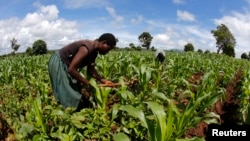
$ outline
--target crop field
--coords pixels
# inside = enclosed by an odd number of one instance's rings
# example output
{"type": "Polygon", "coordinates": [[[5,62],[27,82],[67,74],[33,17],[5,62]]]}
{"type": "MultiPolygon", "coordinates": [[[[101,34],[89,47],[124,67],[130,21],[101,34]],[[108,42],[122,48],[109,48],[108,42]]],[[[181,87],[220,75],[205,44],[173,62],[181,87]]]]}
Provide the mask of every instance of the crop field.
{"type": "MultiPolygon", "coordinates": [[[[200,54],[196,52],[179,53],[175,52],[166,52],[166,61],[162,64],[154,60],[154,52],[150,51],[113,51],[105,56],[98,56],[96,64],[97,69],[101,75],[108,79],[121,84],[120,86],[114,87],[99,87],[97,82],[93,79],[89,78],[94,90],[91,94],[90,101],[94,103],[94,107],[83,109],[79,112],[75,112],[72,108],[63,109],[56,101],[53,95],[49,78],[47,65],[50,54],[39,56],[32,56],[20,55],[4,57],[0,58],[0,140],[43,141],[55,140],[66,141],[157,141],[180,140],[205,140],[207,127],[212,123],[219,124],[250,124],[250,108],[249,104],[250,88],[250,62],[246,60],[231,58],[226,56],[214,54],[200,54]],[[128,86],[125,84],[131,82],[128,86]]],[[[86,69],[80,71],[87,77],[86,69]]]]}

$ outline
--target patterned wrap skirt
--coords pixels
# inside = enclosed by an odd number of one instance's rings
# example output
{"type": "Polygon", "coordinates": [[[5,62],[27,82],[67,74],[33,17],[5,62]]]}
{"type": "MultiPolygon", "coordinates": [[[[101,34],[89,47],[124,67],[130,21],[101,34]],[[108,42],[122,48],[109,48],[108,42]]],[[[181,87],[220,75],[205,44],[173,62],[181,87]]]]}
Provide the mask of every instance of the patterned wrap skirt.
{"type": "Polygon", "coordinates": [[[50,58],[48,64],[48,69],[54,95],[58,103],[59,103],[64,107],[62,108],[72,107],[77,108],[82,97],[80,83],[76,82],[76,80],[72,79],[72,78],[69,73],[68,75],[67,69],[67,65],[64,63],[63,63],[61,59],[58,51],[56,51],[50,58]]]}

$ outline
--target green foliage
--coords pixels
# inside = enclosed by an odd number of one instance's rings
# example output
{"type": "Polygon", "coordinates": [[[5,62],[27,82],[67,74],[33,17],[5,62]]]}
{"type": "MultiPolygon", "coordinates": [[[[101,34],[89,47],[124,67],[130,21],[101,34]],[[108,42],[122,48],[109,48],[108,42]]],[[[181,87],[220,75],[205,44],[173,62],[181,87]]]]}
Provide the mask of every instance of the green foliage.
{"type": "Polygon", "coordinates": [[[248,60],[249,59],[247,53],[242,53],[241,55],[241,59],[247,59],[248,60]]]}
{"type": "Polygon", "coordinates": [[[242,87],[240,88],[241,90],[240,100],[241,102],[241,109],[240,107],[241,111],[240,111],[242,118],[243,122],[247,124],[250,124],[250,105],[249,101],[250,95],[250,71],[248,70],[246,70],[243,72],[245,77],[244,78],[242,81],[242,87]]]}
{"type": "Polygon", "coordinates": [[[134,43],[130,43],[129,46],[129,47],[134,49],[135,47],[134,43]]]}
{"type": "Polygon", "coordinates": [[[97,102],[98,108],[102,108],[100,109],[105,110],[106,108],[107,102],[108,98],[107,100],[109,94],[111,90],[111,88],[107,87],[101,87],[99,88],[95,80],[93,78],[92,80],[91,78],[90,83],[95,89],[95,93],[94,97],[96,102],[97,102]]]}
{"type": "Polygon", "coordinates": [[[41,40],[38,40],[34,42],[32,48],[32,54],[35,55],[40,55],[48,53],[47,52],[47,45],[45,41],[41,40]]]}
{"type": "Polygon", "coordinates": [[[236,41],[233,35],[230,31],[228,27],[224,24],[220,24],[222,25],[218,25],[216,30],[211,30],[211,32],[215,38],[216,39],[216,43],[217,49],[218,47],[217,53],[220,53],[221,49],[222,50],[224,54],[234,57],[235,55],[234,50],[235,44],[236,46],[236,41]]]}
{"type": "Polygon", "coordinates": [[[209,50],[205,50],[204,54],[209,54],[211,52],[209,50]]]}
{"type": "Polygon", "coordinates": [[[197,52],[202,54],[204,52],[200,49],[198,49],[197,52]]]}
{"type": "Polygon", "coordinates": [[[26,50],[26,54],[31,55],[32,55],[32,51],[33,52],[31,47],[28,47],[26,50]]]}
{"type": "MultiPolygon", "coordinates": [[[[186,131],[197,126],[198,122],[215,123],[220,122],[220,116],[210,111],[214,111],[212,105],[219,100],[222,101],[225,94],[225,90],[230,82],[235,77],[235,73],[240,68],[243,70],[241,84],[238,89],[240,94],[240,111],[241,123],[250,123],[250,112],[249,99],[250,89],[249,85],[250,75],[250,65],[249,61],[216,54],[201,54],[194,52],[183,53],[173,52],[166,52],[166,64],[160,64],[154,61],[154,52],[145,50],[143,51],[112,51],[105,56],[98,56],[96,63],[96,67],[100,72],[100,74],[113,81],[121,83],[120,87],[112,88],[98,87],[97,82],[92,79],[90,81],[94,88],[94,92],[91,98],[95,99],[97,107],[90,109],[87,108],[77,112],[70,108],[65,110],[57,103],[53,95],[49,78],[47,64],[50,55],[46,54],[42,56],[31,56],[27,55],[19,56],[8,56],[1,59],[0,66],[0,82],[1,86],[0,93],[0,102],[1,114],[5,117],[8,124],[14,131],[13,136],[18,140],[64,140],[68,141],[79,140],[113,140],[118,141],[122,138],[125,140],[150,140],[154,141],[177,140],[182,140],[186,131]],[[124,83],[136,77],[136,82],[130,85],[124,83]],[[194,79],[197,75],[201,75],[198,79],[194,79]]],[[[205,140],[202,138],[194,137],[193,140],[205,140]]]]}
{"type": "Polygon", "coordinates": [[[184,51],[187,52],[189,51],[192,52],[194,51],[194,47],[192,43],[187,43],[184,47],[184,51]]]}
{"type": "Polygon", "coordinates": [[[223,49],[222,47],[223,53],[224,54],[225,54],[231,57],[235,57],[235,53],[234,48],[232,45],[233,44],[225,43],[223,49]]]}
{"type": "Polygon", "coordinates": [[[138,38],[141,43],[142,43],[142,47],[147,47],[145,48],[149,49],[153,38],[149,32],[144,32],[140,34],[138,38]]]}
{"type": "Polygon", "coordinates": [[[117,133],[119,134],[115,134],[113,135],[114,141],[130,141],[129,137],[125,134],[123,133],[117,133]]]}
{"type": "Polygon", "coordinates": [[[11,42],[11,48],[15,51],[12,53],[16,54],[14,53],[19,49],[20,45],[16,43],[18,42],[17,41],[14,37],[10,42],[11,42]]]}

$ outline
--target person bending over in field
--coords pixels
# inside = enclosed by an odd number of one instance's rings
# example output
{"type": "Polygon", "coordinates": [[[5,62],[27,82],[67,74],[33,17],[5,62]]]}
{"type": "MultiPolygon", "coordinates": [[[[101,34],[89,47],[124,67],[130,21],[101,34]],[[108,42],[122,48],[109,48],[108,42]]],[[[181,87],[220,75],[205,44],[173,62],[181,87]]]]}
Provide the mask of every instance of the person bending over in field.
{"type": "Polygon", "coordinates": [[[78,111],[83,108],[91,107],[91,104],[88,98],[84,96],[81,91],[82,88],[86,88],[88,90],[92,89],[90,82],[83,76],[79,73],[79,69],[81,69],[86,66],[87,68],[87,73],[101,83],[106,84],[112,84],[114,83],[101,77],[97,72],[95,68],[95,60],[98,54],[104,55],[114,48],[116,44],[116,39],[114,35],[110,33],[104,33],[96,40],[83,40],[75,41],[65,46],[56,52],[50,57],[48,65],[48,69],[53,91],[55,97],[58,103],[60,103],[64,108],[71,107],[75,107],[77,112],[78,111]]]}
{"type": "Polygon", "coordinates": [[[164,62],[165,58],[165,52],[162,50],[156,50],[155,55],[155,60],[161,62],[161,63],[164,62]]]}

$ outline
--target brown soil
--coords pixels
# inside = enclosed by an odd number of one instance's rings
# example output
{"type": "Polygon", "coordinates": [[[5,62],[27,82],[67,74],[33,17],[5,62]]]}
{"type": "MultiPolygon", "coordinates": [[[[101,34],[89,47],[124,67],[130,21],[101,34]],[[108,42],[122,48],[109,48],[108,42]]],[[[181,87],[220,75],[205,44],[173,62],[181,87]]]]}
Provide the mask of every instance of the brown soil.
{"type": "MultiPolygon", "coordinates": [[[[237,124],[240,119],[236,116],[239,114],[237,114],[239,106],[239,101],[237,97],[238,92],[237,90],[237,86],[238,86],[240,81],[242,78],[242,71],[238,70],[240,71],[237,71],[234,77],[225,88],[226,90],[226,98],[225,100],[216,102],[214,106],[213,112],[217,113],[219,116],[220,114],[221,122],[220,124],[232,124],[230,125],[237,124]]],[[[192,129],[187,130],[185,137],[189,138],[197,136],[198,137],[206,137],[206,133],[208,129],[208,124],[204,122],[200,122],[195,128],[190,128],[192,129]]],[[[197,74],[194,74],[189,80],[190,84],[191,83],[199,82],[203,74],[201,73],[197,74]]],[[[221,80],[221,74],[218,78],[218,82],[220,78],[221,80]]]]}
{"type": "MultiPolygon", "coordinates": [[[[239,101],[237,98],[237,87],[239,82],[242,78],[242,71],[239,70],[235,75],[234,77],[226,87],[225,86],[226,92],[226,98],[223,102],[219,101],[214,105],[214,112],[220,115],[221,119],[221,124],[225,124],[229,123],[232,124],[236,124],[239,120],[237,116],[236,117],[239,106],[239,101]]],[[[205,137],[209,125],[204,122],[202,122],[197,125],[197,127],[187,130],[185,137],[189,137],[188,138],[197,136],[200,137],[205,137]]],[[[8,135],[13,134],[13,131],[10,126],[5,119],[0,112],[0,141],[4,141],[8,136],[8,135]]],[[[202,73],[197,73],[188,79],[189,83],[196,84],[197,84],[201,83],[201,79],[204,74],[202,73]]],[[[107,111],[116,103],[119,103],[120,101],[118,97],[113,97],[111,101],[108,102],[108,106],[107,111]]],[[[194,93],[196,92],[196,88],[191,88],[194,93]]],[[[221,77],[220,75],[217,80],[220,81],[221,77]]]]}
{"type": "MultiPolygon", "coordinates": [[[[220,115],[221,119],[221,124],[228,124],[228,123],[232,124],[236,124],[239,120],[237,116],[235,115],[239,115],[237,113],[239,106],[239,101],[237,98],[237,88],[238,84],[242,78],[242,71],[239,70],[235,75],[234,77],[225,88],[226,90],[226,98],[223,102],[219,101],[214,104],[212,111],[220,115]]],[[[189,138],[194,137],[205,137],[208,129],[208,124],[204,122],[200,122],[195,128],[192,128],[186,131],[185,137],[189,138]]],[[[201,80],[204,73],[200,72],[201,73],[196,73],[191,76],[188,80],[189,83],[198,85],[200,84],[202,80],[201,80]]],[[[119,103],[120,101],[118,97],[112,97],[114,98],[110,98],[108,105],[107,112],[115,103],[119,103]]],[[[185,105],[187,104],[189,99],[182,99],[181,103],[185,105]]],[[[218,83],[220,83],[220,81],[223,76],[223,74],[219,74],[218,79],[218,83]]],[[[197,90],[195,87],[191,88],[191,89],[195,94],[197,90]]],[[[178,103],[179,102],[175,103],[178,104],[178,103]]]]}
{"type": "Polygon", "coordinates": [[[9,134],[13,134],[14,132],[13,131],[8,124],[6,120],[2,115],[0,112],[0,141],[5,141],[5,140],[8,136],[9,134]]]}

